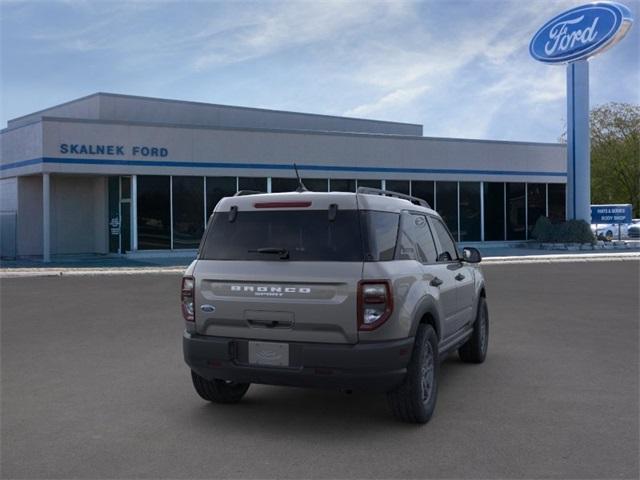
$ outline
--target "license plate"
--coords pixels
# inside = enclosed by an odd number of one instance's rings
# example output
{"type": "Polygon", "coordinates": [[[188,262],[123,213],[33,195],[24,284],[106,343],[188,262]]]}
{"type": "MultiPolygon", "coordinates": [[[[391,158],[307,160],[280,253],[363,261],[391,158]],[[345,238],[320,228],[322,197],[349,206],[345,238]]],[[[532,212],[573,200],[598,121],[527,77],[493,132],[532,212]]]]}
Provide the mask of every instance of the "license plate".
{"type": "Polygon", "coordinates": [[[250,364],[274,366],[289,366],[289,345],[285,343],[261,342],[249,341],[249,352],[248,359],[250,364]]]}

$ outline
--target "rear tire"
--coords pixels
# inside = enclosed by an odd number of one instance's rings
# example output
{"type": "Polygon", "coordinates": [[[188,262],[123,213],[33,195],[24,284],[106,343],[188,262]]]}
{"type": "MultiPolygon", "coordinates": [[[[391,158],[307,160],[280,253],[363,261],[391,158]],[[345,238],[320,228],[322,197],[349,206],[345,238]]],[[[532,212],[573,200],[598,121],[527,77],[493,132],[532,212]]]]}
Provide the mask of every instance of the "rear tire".
{"type": "Polygon", "coordinates": [[[199,396],[205,400],[216,403],[232,404],[240,401],[247,391],[250,385],[249,383],[236,383],[218,379],[208,380],[191,371],[192,381],[195,389],[199,396]]]}
{"type": "Polygon", "coordinates": [[[479,364],[485,361],[488,348],[489,328],[489,317],[486,299],[480,296],[476,319],[474,325],[473,335],[458,349],[458,353],[461,360],[466,363],[474,363],[479,364]]]}
{"type": "Polygon", "coordinates": [[[423,324],[419,326],[412,355],[407,370],[407,374],[402,384],[395,389],[387,393],[387,399],[394,416],[399,420],[406,422],[423,424],[429,421],[435,409],[438,386],[437,380],[439,367],[438,356],[438,343],[437,336],[432,326],[423,324]]]}

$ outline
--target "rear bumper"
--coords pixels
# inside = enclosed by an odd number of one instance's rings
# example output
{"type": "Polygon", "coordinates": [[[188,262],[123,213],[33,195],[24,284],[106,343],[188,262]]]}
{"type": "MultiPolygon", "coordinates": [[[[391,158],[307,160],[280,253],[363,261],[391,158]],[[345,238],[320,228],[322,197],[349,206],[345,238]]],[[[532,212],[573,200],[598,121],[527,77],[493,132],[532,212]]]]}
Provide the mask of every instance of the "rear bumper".
{"type": "Polygon", "coordinates": [[[221,379],[247,383],[362,390],[383,392],[392,389],[401,383],[404,378],[413,345],[413,338],[386,342],[375,342],[350,345],[344,344],[290,343],[290,367],[267,367],[248,364],[248,340],[222,337],[206,336],[185,332],[183,338],[184,359],[191,369],[201,376],[208,379],[221,379]]]}

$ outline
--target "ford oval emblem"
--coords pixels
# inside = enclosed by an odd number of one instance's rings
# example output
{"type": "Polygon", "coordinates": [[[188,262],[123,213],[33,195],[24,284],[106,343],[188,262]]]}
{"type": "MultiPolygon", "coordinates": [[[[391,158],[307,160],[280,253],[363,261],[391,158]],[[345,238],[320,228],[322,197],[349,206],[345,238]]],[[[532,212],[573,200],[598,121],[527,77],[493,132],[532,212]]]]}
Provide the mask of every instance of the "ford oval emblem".
{"type": "Polygon", "coordinates": [[[532,57],[544,63],[567,63],[588,58],[609,48],[622,39],[630,28],[633,22],[632,14],[626,6],[612,2],[598,2],[573,8],[558,15],[549,21],[536,32],[529,45],[529,50],[532,57]]]}
{"type": "Polygon", "coordinates": [[[200,309],[204,312],[209,313],[215,312],[216,309],[215,306],[207,304],[203,304],[205,305],[201,305],[200,309]]]}

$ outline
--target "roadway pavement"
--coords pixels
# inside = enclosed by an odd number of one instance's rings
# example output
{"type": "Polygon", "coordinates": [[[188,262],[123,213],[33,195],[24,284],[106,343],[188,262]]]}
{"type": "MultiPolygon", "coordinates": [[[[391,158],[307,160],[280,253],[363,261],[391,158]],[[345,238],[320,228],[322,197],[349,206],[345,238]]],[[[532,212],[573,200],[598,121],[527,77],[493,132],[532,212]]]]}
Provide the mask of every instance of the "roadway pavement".
{"type": "Polygon", "coordinates": [[[181,322],[178,305],[179,274],[6,278],[1,280],[1,478],[609,478],[638,478],[639,338],[639,261],[503,265],[485,265],[492,328],[487,363],[469,367],[452,356],[443,363],[437,413],[425,427],[398,423],[390,415],[383,396],[253,385],[242,403],[233,407],[208,404],[195,395],[181,357],[181,322]]]}

